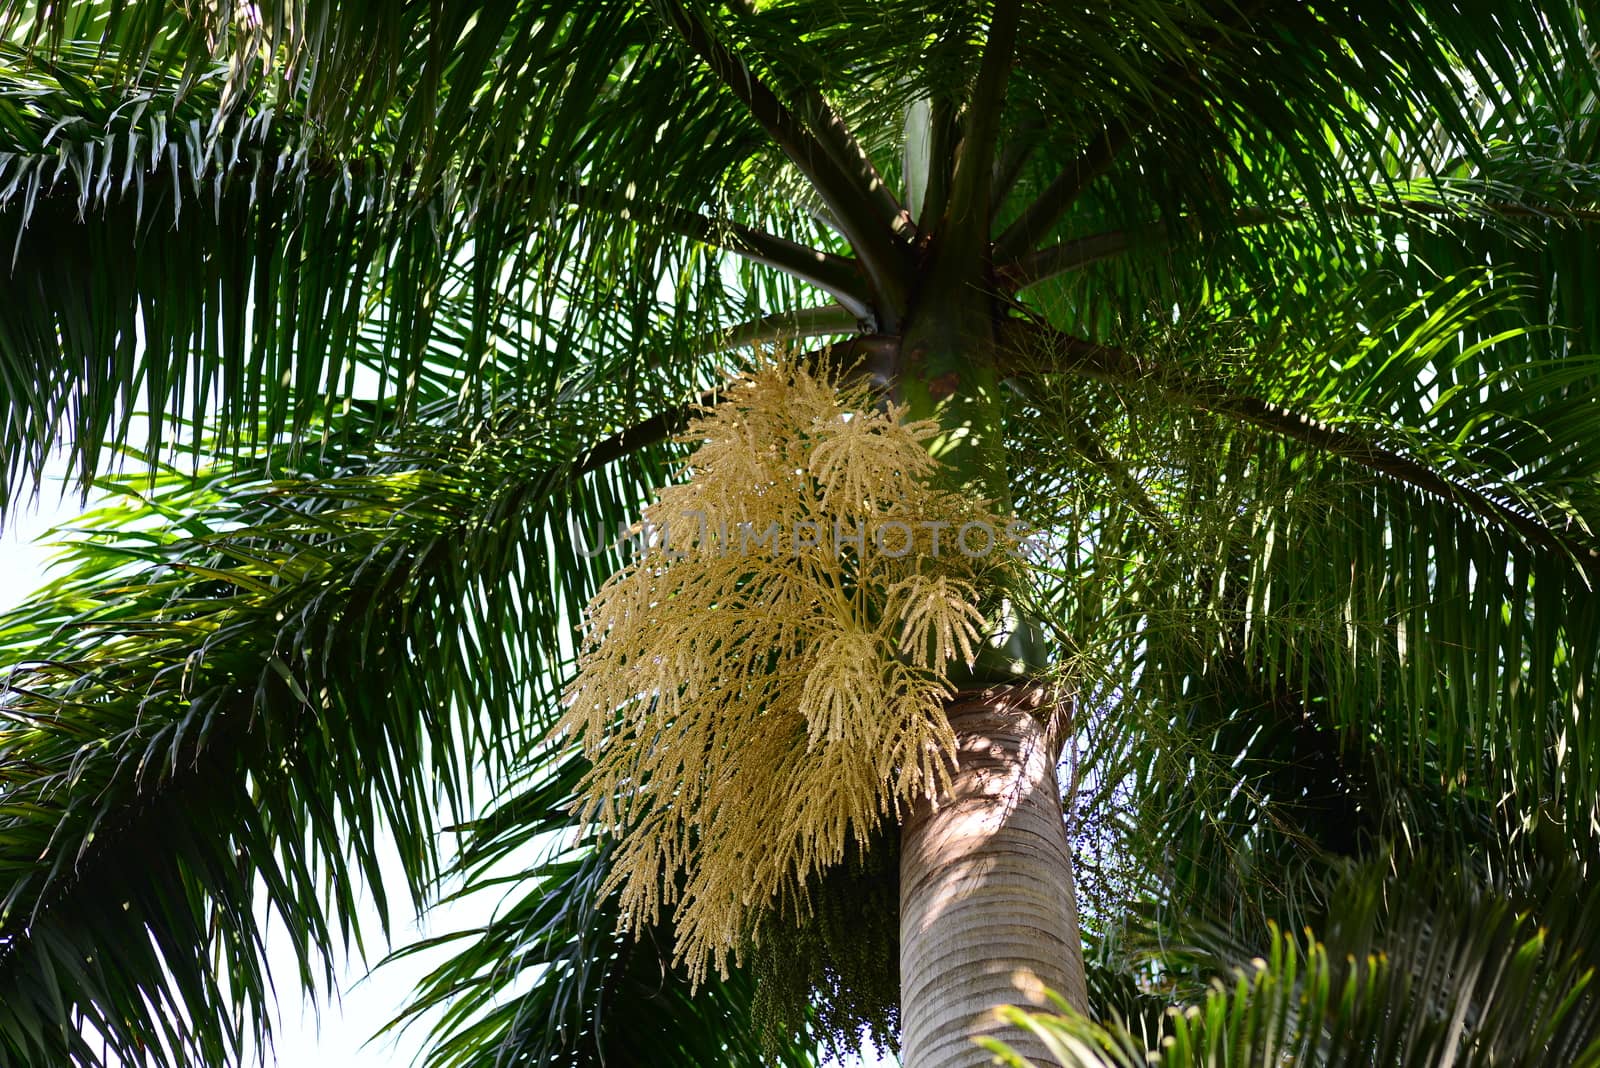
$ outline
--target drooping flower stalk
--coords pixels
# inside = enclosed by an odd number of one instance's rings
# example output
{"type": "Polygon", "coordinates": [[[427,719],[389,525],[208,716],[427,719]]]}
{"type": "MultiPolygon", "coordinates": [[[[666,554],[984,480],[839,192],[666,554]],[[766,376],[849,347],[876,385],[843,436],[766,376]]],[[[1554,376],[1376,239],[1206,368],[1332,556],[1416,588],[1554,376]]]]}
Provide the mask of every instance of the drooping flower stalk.
{"type": "Polygon", "coordinates": [[[678,483],[665,489],[644,515],[649,547],[605,585],[589,606],[588,630],[560,728],[578,736],[594,765],[581,798],[582,814],[619,838],[609,889],[619,890],[624,922],[638,930],[672,912],[679,955],[697,980],[738,954],[762,909],[799,888],[806,874],[837,864],[885,818],[946,786],[956,747],[944,705],[954,691],[944,671],[953,661],[971,664],[981,646],[986,595],[1012,564],[1016,530],[983,502],[936,487],[937,464],[924,447],[939,428],[877,403],[866,387],[843,385],[784,358],[733,383],[723,404],[704,412],[684,436],[697,444],[678,483]]]}

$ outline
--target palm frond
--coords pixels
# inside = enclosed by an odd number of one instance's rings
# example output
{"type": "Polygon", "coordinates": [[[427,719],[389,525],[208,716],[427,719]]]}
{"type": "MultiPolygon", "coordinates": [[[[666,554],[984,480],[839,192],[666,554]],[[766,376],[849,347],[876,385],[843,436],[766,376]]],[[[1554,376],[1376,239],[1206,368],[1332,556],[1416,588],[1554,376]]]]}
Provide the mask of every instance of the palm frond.
{"type": "MultiPolygon", "coordinates": [[[[1600,1000],[1593,987],[1600,893],[1574,869],[1546,873],[1552,881],[1536,890],[1475,882],[1470,876],[1444,874],[1424,865],[1407,874],[1384,877],[1371,869],[1346,881],[1326,945],[1272,929],[1267,944],[1253,961],[1239,961],[1229,978],[1216,980],[1198,1003],[1170,1008],[1157,1035],[1138,1035],[1115,1018],[1099,1025],[1074,1014],[1055,1016],[1007,1010],[1014,1022],[1038,1035],[1063,1066],[1289,1065],[1542,1064],[1600,1064],[1600,1000]]],[[[986,1043],[1006,1064],[1026,1068],[1030,1063],[991,1039],[986,1043]]]]}
{"type": "Polygon", "coordinates": [[[508,414],[490,427],[444,428],[350,455],[333,471],[260,465],[254,477],[163,478],[145,511],[181,519],[119,534],[126,514],[100,516],[106,529],[72,543],[72,571],[0,625],[9,668],[0,702],[0,870],[0,1036],[7,1062],[101,1064],[104,1050],[126,1064],[235,1063],[268,1039],[271,986],[262,959],[262,904],[288,930],[306,985],[334,945],[363,937],[353,921],[363,885],[388,912],[376,842],[392,838],[415,905],[437,877],[436,810],[470,813],[473,776],[491,772],[554,671],[573,611],[599,583],[607,555],[552,572],[550,560],[583,560],[568,514],[612,529],[659,472],[647,456],[604,471],[586,467],[555,409],[508,414]]]}
{"type": "MultiPolygon", "coordinates": [[[[534,141],[436,165],[407,142],[408,119],[384,124],[360,149],[338,147],[299,88],[233,90],[224,64],[191,75],[154,69],[126,88],[110,78],[120,59],[91,44],[60,44],[46,55],[7,49],[0,75],[0,227],[13,283],[0,325],[0,368],[7,433],[0,453],[8,495],[37,484],[44,456],[62,436],[82,480],[99,472],[102,445],[135,442],[155,453],[187,425],[209,427],[220,448],[305,436],[353,398],[383,394],[403,419],[420,400],[418,382],[430,376],[488,409],[503,390],[568,377],[584,355],[652,334],[660,369],[704,366],[706,338],[741,320],[797,306],[798,283],[745,272],[735,284],[713,246],[724,245],[854,299],[849,262],[831,251],[807,251],[822,236],[811,222],[782,221],[775,235],[754,229],[770,221],[759,204],[735,211],[704,192],[751,156],[750,138],[727,129],[731,108],[707,105],[705,75],[686,77],[681,58],[656,56],[619,74],[614,68],[651,39],[653,23],[602,23],[506,31],[546,76],[522,87],[542,118],[577,138],[564,155],[534,141]],[[584,196],[572,174],[617,172],[656,142],[671,116],[683,141],[728,146],[680,178],[615,182],[616,195],[584,196]],[[577,95],[558,88],[576,78],[598,79],[594,114],[572,112],[577,95]],[[619,112],[640,124],[597,140],[582,131],[619,112]],[[618,50],[609,65],[582,51],[597,33],[618,50]],[[671,318],[658,316],[668,292],[671,318]]],[[[658,386],[687,394],[693,377],[666,375],[658,386]]],[[[444,102],[430,124],[454,122],[456,103],[444,102]]]]}
{"type": "Polygon", "coordinates": [[[432,1068],[498,1068],[505,1065],[592,1065],[635,1062],[690,1067],[708,1064],[810,1066],[815,1060],[804,1041],[762,1036],[753,1016],[754,984],[749,972],[738,970],[691,985],[686,970],[674,963],[672,931],[659,927],[636,937],[622,933],[615,896],[602,891],[612,864],[612,845],[574,830],[572,812],[587,765],[575,752],[551,752],[537,747],[523,761],[528,781],[485,815],[460,829],[466,837],[451,869],[463,882],[458,896],[497,895],[500,900],[492,917],[481,927],[404,947],[390,959],[429,955],[448,946],[452,955],[425,975],[404,1016],[390,1027],[415,1026],[432,1016],[425,1063],[432,1068]]]}

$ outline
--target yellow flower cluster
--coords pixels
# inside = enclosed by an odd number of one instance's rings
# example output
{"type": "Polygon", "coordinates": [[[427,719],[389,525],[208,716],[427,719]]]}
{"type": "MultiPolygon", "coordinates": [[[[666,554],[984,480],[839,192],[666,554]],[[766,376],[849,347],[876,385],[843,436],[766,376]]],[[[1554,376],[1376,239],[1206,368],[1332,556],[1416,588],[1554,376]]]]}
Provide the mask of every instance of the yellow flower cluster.
{"type": "Polygon", "coordinates": [[[740,953],[760,913],[786,891],[797,895],[805,874],[843,861],[849,841],[863,842],[881,819],[941,784],[955,743],[943,713],[948,661],[972,661],[981,638],[980,587],[1006,556],[953,551],[956,530],[1006,528],[982,501],[935,486],[938,465],[926,450],[937,424],[907,421],[901,409],[877,405],[865,387],[844,386],[788,358],[733,382],[723,403],[703,412],[683,438],[695,444],[682,481],[663,490],[643,518],[669,535],[609,580],[590,604],[578,675],[567,690],[561,729],[579,737],[593,765],[581,798],[581,813],[618,839],[608,891],[619,890],[624,924],[637,932],[670,912],[677,935],[676,953],[696,982],[740,953]],[[896,530],[880,552],[871,532],[887,525],[896,530]],[[751,531],[766,537],[751,551],[751,531]]]}

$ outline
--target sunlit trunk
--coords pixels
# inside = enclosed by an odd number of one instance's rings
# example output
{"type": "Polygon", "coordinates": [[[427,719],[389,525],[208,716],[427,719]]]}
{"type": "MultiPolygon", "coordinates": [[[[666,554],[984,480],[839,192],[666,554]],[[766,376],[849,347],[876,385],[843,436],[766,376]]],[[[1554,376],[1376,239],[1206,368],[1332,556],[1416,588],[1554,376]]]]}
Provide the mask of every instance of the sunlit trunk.
{"type": "Polygon", "coordinates": [[[1044,1006],[1043,990],[1055,990],[1081,1011],[1088,1008],[1069,845],[1062,816],[1056,767],[1061,742],[1046,725],[1042,690],[1017,684],[961,693],[948,709],[959,743],[959,765],[948,795],[913,812],[902,826],[900,927],[902,1063],[907,1068],[969,1068],[990,1063],[990,1055],[972,1042],[976,1036],[997,1035],[1042,1066],[1054,1063],[1037,1040],[995,1019],[994,1009],[1009,1004],[1044,1006]]]}

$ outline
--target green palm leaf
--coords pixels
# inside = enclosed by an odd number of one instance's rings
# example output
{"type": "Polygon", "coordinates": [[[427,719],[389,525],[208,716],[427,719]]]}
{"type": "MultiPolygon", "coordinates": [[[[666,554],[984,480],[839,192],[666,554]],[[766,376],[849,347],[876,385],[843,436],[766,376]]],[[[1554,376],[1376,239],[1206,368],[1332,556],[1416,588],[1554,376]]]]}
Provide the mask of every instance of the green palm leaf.
{"type": "MultiPolygon", "coordinates": [[[[1118,1020],[1098,1025],[1079,1017],[1010,1012],[1013,1021],[1041,1036],[1061,1066],[1233,1065],[1600,1064],[1600,1001],[1593,990],[1596,925],[1600,922],[1600,895],[1572,869],[1542,872],[1551,882],[1536,889],[1483,885],[1461,872],[1433,883],[1434,873],[1426,863],[1401,876],[1369,870],[1350,877],[1335,895],[1334,924],[1326,944],[1271,929],[1269,944],[1252,962],[1240,961],[1229,978],[1216,980],[1195,1005],[1169,1008],[1155,1037],[1137,1034],[1118,1020]]],[[[1001,1062],[1023,1068],[1031,1064],[997,1042],[987,1043],[1001,1062]]]]}
{"type": "Polygon", "coordinates": [[[600,485],[596,519],[612,517],[604,501],[634,495],[650,464],[607,475],[561,454],[559,422],[507,418],[488,439],[454,430],[345,460],[342,472],[262,467],[254,478],[165,479],[147,511],[183,515],[187,528],[115,534],[116,513],[101,518],[114,529],[74,542],[72,571],[0,627],[10,665],[0,706],[5,770],[0,822],[0,866],[6,870],[0,974],[7,1060],[98,1063],[98,1041],[124,1060],[179,1064],[233,1062],[266,1037],[270,982],[263,965],[260,899],[286,925],[305,981],[337,943],[362,938],[352,921],[363,884],[388,911],[375,842],[392,836],[415,902],[436,876],[437,807],[468,812],[476,766],[506,751],[531,693],[537,701],[571,604],[581,603],[600,571],[565,570],[551,589],[545,553],[574,554],[571,530],[552,521],[551,506],[600,485]],[[482,640],[486,627],[526,635],[522,644],[482,640]]]}

